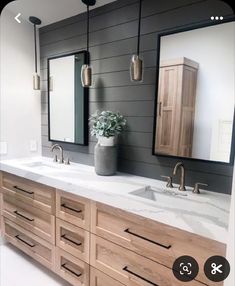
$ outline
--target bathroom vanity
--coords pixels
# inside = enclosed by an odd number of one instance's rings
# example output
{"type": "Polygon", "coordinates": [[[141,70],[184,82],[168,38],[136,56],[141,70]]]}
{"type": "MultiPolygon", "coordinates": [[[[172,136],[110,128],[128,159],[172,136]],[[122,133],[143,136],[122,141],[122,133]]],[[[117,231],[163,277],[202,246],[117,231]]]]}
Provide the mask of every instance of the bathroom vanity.
{"type": "Polygon", "coordinates": [[[181,282],[174,277],[172,267],[176,258],[183,255],[189,255],[195,258],[199,265],[199,274],[189,285],[214,285],[214,282],[208,280],[203,272],[204,263],[210,256],[217,255],[225,256],[230,196],[211,192],[202,191],[200,195],[194,194],[189,190],[182,196],[177,192],[166,190],[164,182],[154,180],[121,173],[114,177],[100,177],[95,174],[93,168],[85,165],[73,164],[69,166],[61,166],[46,158],[22,159],[5,161],[1,162],[1,211],[2,229],[5,239],[52,271],[56,273],[73,285],[111,286],[132,285],[142,285],[175,286],[188,285],[188,282],[181,282]],[[147,196],[150,190],[152,196],[147,196]],[[145,186],[150,185],[151,189],[145,186]]]}

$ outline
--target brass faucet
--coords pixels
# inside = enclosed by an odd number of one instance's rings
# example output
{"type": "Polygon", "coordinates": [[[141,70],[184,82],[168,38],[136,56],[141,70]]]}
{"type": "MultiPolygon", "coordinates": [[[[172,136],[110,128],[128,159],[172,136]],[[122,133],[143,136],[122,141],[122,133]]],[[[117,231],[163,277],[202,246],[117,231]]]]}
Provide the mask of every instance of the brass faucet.
{"type": "Polygon", "coordinates": [[[52,144],[51,151],[52,152],[55,150],[53,149],[57,149],[61,152],[60,153],[59,159],[58,160],[57,155],[55,155],[53,160],[54,162],[58,162],[60,164],[64,163],[63,148],[58,144],[54,144],[53,146],[52,144]]]}
{"type": "Polygon", "coordinates": [[[178,168],[180,167],[181,172],[180,183],[179,190],[182,191],[186,191],[185,184],[185,170],[184,166],[182,162],[180,162],[176,163],[176,164],[173,171],[173,175],[176,175],[178,168]]]}

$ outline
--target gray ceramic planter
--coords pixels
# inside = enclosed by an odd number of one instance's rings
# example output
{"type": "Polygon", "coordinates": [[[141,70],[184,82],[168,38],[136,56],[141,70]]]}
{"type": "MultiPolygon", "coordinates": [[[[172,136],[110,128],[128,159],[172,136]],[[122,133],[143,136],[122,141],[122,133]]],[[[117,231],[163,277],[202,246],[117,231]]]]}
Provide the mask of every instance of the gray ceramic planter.
{"type": "Polygon", "coordinates": [[[113,175],[116,173],[117,169],[117,147],[115,146],[101,146],[98,142],[95,147],[94,161],[95,167],[95,171],[98,175],[107,176],[113,175]]]}

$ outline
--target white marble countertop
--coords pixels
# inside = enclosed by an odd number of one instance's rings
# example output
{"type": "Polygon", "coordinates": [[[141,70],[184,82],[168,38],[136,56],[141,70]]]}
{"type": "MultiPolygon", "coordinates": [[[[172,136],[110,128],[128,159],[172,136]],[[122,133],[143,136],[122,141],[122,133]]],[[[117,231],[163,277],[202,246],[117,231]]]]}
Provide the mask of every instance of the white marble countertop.
{"type": "Polygon", "coordinates": [[[38,157],[36,158],[26,158],[1,161],[0,166],[1,170],[47,185],[85,197],[89,199],[104,203],[156,221],[212,239],[226,243],[228,238],[228,226],[230,203],[230,195],[216,193],[202,190],[200,195],[191,193],[191,188],[187,188],[186,196],[175,194],[169,193],[165,187],[166,183],[161,181],[156,180],[124,173],[117,173],[117,175],[108,177],[96,175],[93,167],[85,165],[72,163],[68,165],[53,163],[51,158],[38,157]],[[130,193],[143,193],[146,186],[150,186],[155,191],[156,197],[155,201],[137,196],[130,193]]]}

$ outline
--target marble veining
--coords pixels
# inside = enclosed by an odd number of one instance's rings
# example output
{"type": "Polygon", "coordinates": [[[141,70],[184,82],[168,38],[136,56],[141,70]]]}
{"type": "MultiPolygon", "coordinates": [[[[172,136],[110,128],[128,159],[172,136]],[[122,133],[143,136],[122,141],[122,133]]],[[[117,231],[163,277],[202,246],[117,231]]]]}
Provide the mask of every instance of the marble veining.
{"type": "Polygon", "coordinates": [[[228,226],[230,203],[230,195],[216,193],[203,190],[200,195],[191,193],[192,188],[187,188],[186,196],[181,196],[173,193],[165,187],[166,183],[161,181],[123,173],[119,173],[115,176],[105,177],[96,175],[93,167],[85,165],[72,163],[71,165],[67,166],[51,162],[51,158],[39,157],[35,158],[26,158],[1,161],[0,166],[1,170],[47,185],[72,193],[128,211],[169,225],[184,230],[209,238],[217,240],[226,243],[228,238],[228,226]],[[147,186],[151,186],[152,190],[156,193],[156,201],[134,195],[134,193],[143,192],[147,186]]]}

